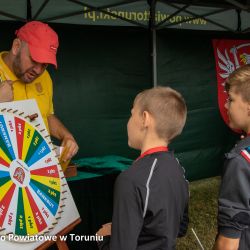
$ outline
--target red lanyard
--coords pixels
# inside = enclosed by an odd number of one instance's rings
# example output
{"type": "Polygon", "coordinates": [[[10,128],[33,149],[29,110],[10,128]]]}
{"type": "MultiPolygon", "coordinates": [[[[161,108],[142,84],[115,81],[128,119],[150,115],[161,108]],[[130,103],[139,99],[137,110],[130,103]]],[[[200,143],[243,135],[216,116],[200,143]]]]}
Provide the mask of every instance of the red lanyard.
{"type": "Polygon", "coordinates": [[[136,161],[146,156],[147,155],[149,155],[157,152],[161,152],[165,151],[166,152],[168,151],[168,147],[164,146],[159,146],[161,147],[156,147],[149,149],[139,156],[136,160],[136,161]]]}

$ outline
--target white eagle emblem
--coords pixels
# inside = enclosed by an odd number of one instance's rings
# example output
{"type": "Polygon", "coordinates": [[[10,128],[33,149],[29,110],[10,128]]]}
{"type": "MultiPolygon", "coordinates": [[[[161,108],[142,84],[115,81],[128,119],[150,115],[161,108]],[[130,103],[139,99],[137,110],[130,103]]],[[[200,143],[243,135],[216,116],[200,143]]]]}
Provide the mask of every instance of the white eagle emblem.
{"type": "MultiPolygon", "coordinates": [[[[246,44],[241,44],[237,46],[230,48],[230,52],[233,56],[233,59],[231,60],[228,53],[227,49],[225,49],[224,54],[217,48],[217,54],[219,59],[218,64],[220,68],[222,71],[223,72],[219,74],[223,79],[229,78],[227,77],[235,70],[240,67],[240,62],[242,62],[241,65],[244,64],[249,64],[250,62],[250,54],[245,53],[241,53],[240,55],[239,49],[250,46],[250,43],[244,43],[246,44]]],[[[221,84],[224,86],[225,81],[221,84]]]]}

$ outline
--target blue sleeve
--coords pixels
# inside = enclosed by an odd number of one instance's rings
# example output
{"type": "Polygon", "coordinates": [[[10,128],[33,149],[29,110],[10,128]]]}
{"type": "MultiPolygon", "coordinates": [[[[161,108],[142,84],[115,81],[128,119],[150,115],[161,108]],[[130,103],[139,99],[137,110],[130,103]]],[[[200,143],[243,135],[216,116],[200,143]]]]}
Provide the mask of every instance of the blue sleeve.
{"type": "Polygon", "coordinates": [[[113,215],[112,222],[112,233],[110,239],[106,238],[103,243],[98,244],[100,250],[136,250],[138,238],[143,224],[143,211],[141,203],[140,192],[132,182],[131,180],[122,175],[120,175],[117,179],[115,184],[114,193],[113,215]]]}
{"type": "Polygon", "coordinates": [[[219,198],[218,223],[218,227],[219,233],[226,237],[231,238],[240,238],[242,231],[250,226],[250,180],[250,164],[244,159],[240,155],[238,156],[227,160],[225,172],[223,176],[220,191],[219,198]]]}
{"type": "Polygon", "coordinates": [[[178,238],[183,237],[186,235],[188,229],[189,219],[189,205],[187,204],[185,208],[183,216],[181,221],[179,230],[178,234],[178,238]]]}

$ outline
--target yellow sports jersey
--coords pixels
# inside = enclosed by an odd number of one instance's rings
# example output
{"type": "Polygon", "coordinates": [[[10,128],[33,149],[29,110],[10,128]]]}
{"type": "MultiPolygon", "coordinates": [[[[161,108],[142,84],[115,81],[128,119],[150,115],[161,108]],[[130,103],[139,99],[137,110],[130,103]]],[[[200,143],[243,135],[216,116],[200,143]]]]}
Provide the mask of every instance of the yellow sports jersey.
{"type": "Polygon", "coordinates": [[[46,126],[49,132],[47,117],[54,113],[52,100],[53,92],[52,81],[48,72],[45,70],[43,74],[30,83],[24,83],[19,80],[11,71],[8,67],[3,60],[2,55],[9,52],[0,52],[0,81],[7,80],[13,80],[14,96],[14,100],[36,99],[36,100],[44,121],[46,126]]]}

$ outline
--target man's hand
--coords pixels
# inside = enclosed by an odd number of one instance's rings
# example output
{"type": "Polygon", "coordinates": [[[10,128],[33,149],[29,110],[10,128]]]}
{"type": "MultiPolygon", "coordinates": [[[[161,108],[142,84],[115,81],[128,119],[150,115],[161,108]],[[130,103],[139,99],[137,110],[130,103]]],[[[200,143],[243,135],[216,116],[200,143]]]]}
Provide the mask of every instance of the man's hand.
{"type": "Polygon", "coordinates": [[[111,231],[112,223],[107,223],[103,225],[102,224],[102,228],[100,228],[96,234],[99,236],[107,236],[111,235],[111,231]]]}
{"type": "Polygon", "coordinates": [[[62,159],[63,161],[67,161],[71,159],[78,151],[79,148],[73,136],[71,135],[66,135],[63,139],[61,146],[63,146],[65,149],[65,154],[63,154],[63,158],[62,159]]]}
{"type": "Polygon", "coordinates": [[[47,117],[49,126],[50,134],[54,137],[61,141],[61,146],[64,147],[65,147],[65,152],[63,152],[62,158],[61,160],[66,162],[67,161],[71,159],[78,151],[79,148],[73,136],[68,130],[62,123],[55,115],[52,114],[47,117]]]}
{"type": "Polygon", "coordinates": [[[240,240],[239,238],[237,239],[228,238],[222,235],[219,235],[215,243],[213,250],[237,250],[239,247],[239,240],[240,240]]]}
{"type": "Polygon", "coordinates": [[[14,96],[13,93],[13,82],[10,80],[6,80],[0,83],[0,102],[8,102],[13,101],[14,96]]]}

